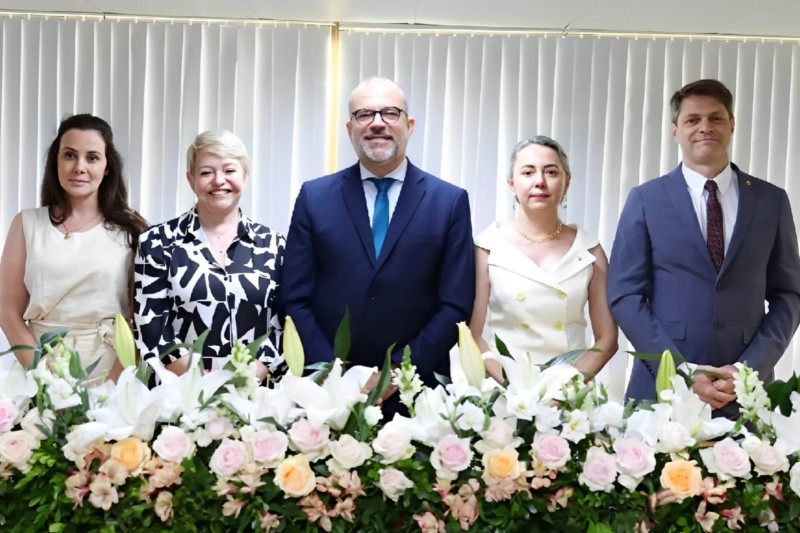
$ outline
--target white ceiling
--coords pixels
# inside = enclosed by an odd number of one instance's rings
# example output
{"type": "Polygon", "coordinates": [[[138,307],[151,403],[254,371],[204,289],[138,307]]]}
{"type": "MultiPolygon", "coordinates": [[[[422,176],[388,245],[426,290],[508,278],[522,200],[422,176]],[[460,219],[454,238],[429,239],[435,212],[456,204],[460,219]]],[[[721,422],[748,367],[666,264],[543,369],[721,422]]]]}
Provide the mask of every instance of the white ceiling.
{"type": "Polygon", "coordinates": [[[0,0],[0,11],[134,15],[188,18],[228,18],[336,22],[343,24],[408,24],[527,29],[558,29],[567,27],[571,30],[775,36],[800,38],[800,0],[467,0],[135,0],[0,0]]]}

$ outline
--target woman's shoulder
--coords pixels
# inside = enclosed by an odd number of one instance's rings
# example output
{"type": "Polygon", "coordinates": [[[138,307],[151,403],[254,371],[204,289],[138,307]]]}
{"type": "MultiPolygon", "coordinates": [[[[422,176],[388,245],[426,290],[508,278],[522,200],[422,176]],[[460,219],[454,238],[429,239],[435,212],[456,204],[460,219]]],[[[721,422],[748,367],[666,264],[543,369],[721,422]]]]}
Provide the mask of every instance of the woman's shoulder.
{"type": "Polygon", "coordinates": [[[581,249],[587,250],[591,250],[599,245],[599,241],[597,237],[589,233],[577,224],[569,224],[568,227],[575,231],[575,246],[581,249]]]}
{"type": "Polygon", "coordinates": [[[245,228],[257,242],[266,243],[276,243],[282,245],[285,243],[285,238],[283,234],[261,223],[252,220],[252,219],[242,216],[241,220],[245,227],[245,228]]]}
{"type": "Polygon", "coordinates": [[[494,221],[486,228],[474,237],[474,244],[479,247],[490,251],[497,247],[498,243],[508,240],[512,225],[510,222],[494,221]]]}
{"type": "Polygon", "coordinates": [[[140,234],[139,241],[140,249],[143,245],[145,248],[153,246],[157,243],[161,247],[167,247],[175,242],[183,239],[187,232],[192,217],[193,209],[175,218],[156,224],[152,225],[140,234]]]}

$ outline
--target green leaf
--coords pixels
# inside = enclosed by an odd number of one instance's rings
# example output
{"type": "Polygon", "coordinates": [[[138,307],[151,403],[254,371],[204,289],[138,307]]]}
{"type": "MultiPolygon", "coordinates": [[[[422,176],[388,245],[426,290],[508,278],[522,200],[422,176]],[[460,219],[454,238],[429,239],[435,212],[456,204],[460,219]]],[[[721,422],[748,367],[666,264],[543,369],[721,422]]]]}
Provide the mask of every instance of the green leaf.
{"type": "Polygon", "coordinates": [[[560,364],[572,364],[584,353],[588,351],[592,351],[601,352],[601,350],[594,348],[590,349],[583,349],[573,350],[557,356],[552,358],[543,365],[543,368],[549,368],[555,365],[560,364]]]}
{"type": "Polygon", "coordinates": [[[23,345],[15,345],[4,351],[0,352],[0,356],[8,354],[13,352],[20,351],[31,351],[35,349],[33,346],[23,345]]]}
{"type": "Polygon", "coordinates": [[[371,406],[376,404],[388,387],[391,381],[392,361],[391,355],[396,343],[393,343],[387,350],[382,370],[377,385],[369,394],[366,405],[371,406]]]}
{"type": "Polygon", "coordinates": [[[510,351],[508,349],[506,345],[499,336],[495,335],[495,344],[497,348],[499,354],[504,356],[511,357],[510,351]]]}
{"type": "Polygon", "coordinates": [[[345,307],[345,311],[343,317],[338,326],[334,339],[333,349],[335,357],[341,359],[343,363],[346,362],[350,350],[351,344],[350,313],[348,307],[345,307]]]}

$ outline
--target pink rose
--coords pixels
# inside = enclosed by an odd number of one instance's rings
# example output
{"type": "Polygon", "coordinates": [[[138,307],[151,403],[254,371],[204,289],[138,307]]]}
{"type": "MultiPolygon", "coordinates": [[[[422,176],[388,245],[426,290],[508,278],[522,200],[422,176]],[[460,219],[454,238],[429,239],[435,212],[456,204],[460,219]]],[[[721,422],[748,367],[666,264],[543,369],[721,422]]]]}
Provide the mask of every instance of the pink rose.
{"type": "Polygon", "coordinates": [[[8,432],[0,435],[0,459],[10,464],[22,472],[27,472],[30,468],[28,462],[32,456],[33,450],[37,448],[39,444],[38,440],[31,434],[23,430],[17,430],[8,432]]]}
{"type": "Polygon", "coordinates": [[[289,437],[294,449],[306,455],[312,461],[324,457],[328,455],[329,437],[330,429],[325,425],[318,427],[314,426],[306,419],[302,419],[295,422],[289,431],[289,437]]]}
{"type": "Polygon", "coordinates": [[[700,450],[701,456],[709,472],[717,474],[722,481],[732,478],[742,478],[746,479],[750,478],[751,465],[747,452],[738,445],[732,438],[729,437],[716,443],[712,449],[707,448],[700,450]]]}
{"type": "Polygon", "coordinates": [[[385,495],[393,501],[397,502],[407,489],[412,488],[415,484],[409,480],[403,472],[392,467],[379,470],[379,478],[378,485],[385,495]]]}
{"type": "Polygon", "coordinates": [[[789,468],[789,462],[786,455],[773,446],[752,435],[748,435],[743,441],[741,446],[749,455],[755,466],[755,471],[760,475],[772,475],[778,472],[786,472],[789,468]]]}
{"type": "Polygon", "coordinates": [[[441,438],[431,454],[430,459],[431,463],[437,471],[437,475],[445,479],[456,479],[457,473],[468,468],[473,458],[473,453],[470,447],[470,443],[469,439],[461,439],[451,434],[441,438]]]}
{"type": "Polygon", "coordinates": [[[617,474],[616,462],[614,457],[601,448],[597,447],[593,447],[588,450],[586,460],[583,466],[583,470],[579,477],[578,481],[592,491],[602,491],[609,492],[612,490],[617,474]]]}
{"type": "Polygon", "coordinates": [[[231,422],[227,418],[217,417],[207,422],[205,428],[212,440],[220,440],[229,436],[233,433],[233,428],[231,422]]]}
{"type": "Polygon", "coordinates": [[[11,401],[4,399],[0,399],[0,434],[9,431],[13,428],[15,421],[18,415],[18,411],[15,405],[11,401]]]}
{"type": "Polygon", "coordinates": [[[256,462],[262,463],[269,467],[277,466],[284,458],[288,447],[288,439],[286,435],[279,431],[258,430],[246,439],[250,446],[252,451],[253,457],[256,462]]]}
{"type": "Polygon", "coordinates": [[[620,473],[619,482],[624,486],[630,490],[634,490],[644,476],[648,474],[654,470],[656,463],[654,452],[639,441],[634,439],[620,439],[615,442],[613,446],[615,452],[617,467],[620,473]]]}
{"type": "Polygon", "coordinates": [[[180,463],[184,459],[192,455],[194,451],[194,444],[192,440],[183,429],[173,426],[165,426],[153,444],[153,449],[163,460],[180,463]]]}
{"type": "Polygon", "coordinates": [[[569,443],[562,437],[555,435],[545,435],[534,440],[532,451],[537,460],[549,469],[558,470],[565,466],[570,457],[570,452],[569,443]]]}
{"type": "Polygon", "coordinates": [[[247,451],[245,445],[240,441],[236,441],[229,439],[224,439],[212,455],[209,464],[210,470],[218,476],[226,478],[230,477],[237,473],[248,461],[247,451]]]}

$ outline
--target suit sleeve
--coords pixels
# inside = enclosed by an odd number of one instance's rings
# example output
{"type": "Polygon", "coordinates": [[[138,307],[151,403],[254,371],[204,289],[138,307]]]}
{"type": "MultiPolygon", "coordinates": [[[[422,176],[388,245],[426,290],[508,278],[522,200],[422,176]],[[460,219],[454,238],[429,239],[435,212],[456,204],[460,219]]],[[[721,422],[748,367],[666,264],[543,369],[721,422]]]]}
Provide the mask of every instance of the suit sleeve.
{"type": "MultiPolygon", "coordinates": [[[[438,310],[416,336],[409,341],[413,362],[423,377],[430,383],[435,382],[432,373],[443,366],[444,359],[448,358],[450,350],[457,340],[457,323],[469,320],[474,302],[475,292],[475,269],[470,210],[467,192],[462,190],[451,208],[448,234],[441,264],[438,295],[438,310]]],[[[402,361],[402,348],[393,355],[394,362],[398,364],[402,361]]]]}
{"type": "Polygon", "coordinates": [[[800,257],[796,232],[790,204],[785,191],[780,190],[779,219],[776,236],[767,266],[766,295],[768,310],[751,342],[739,358],[739,362],[746,363],[764,376],[770,373],[787,348],[800,321],[800,257]]]}
{"type": "MultiPolygon", "coordinates": [[[[653,313],[649,299],[654,275],[651,242],[644,209],[644,204],[639,190],[634,187],[629,194],[621,215],[610,258],[608,295],[610,308],[615,319],[625,335],[637,351],[647,353],[660,353],[669,348],[674,353],[679,353],[673,340],[665,333],[661,324],[653,313]]],[[[654,374],[658,367],[658,361],[647,361],[646,364],[654,374]]]]}
{"type": "Polygon", "coordinates": [[[317,322],[310,306],[315,286],[315,258],[312,222],[310,214],[307,187],[304,183],[299,193],[295,205],[288,235],[282,273],[282,286],[280,292],[283,303],[282,307],[287,316],[291,317],[299,333],[304,349],[306,364],[329,361],[333,360],[333,349],[317,322]]]}

